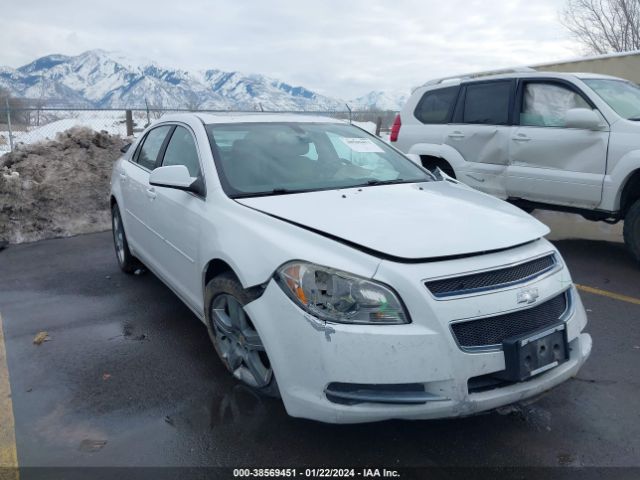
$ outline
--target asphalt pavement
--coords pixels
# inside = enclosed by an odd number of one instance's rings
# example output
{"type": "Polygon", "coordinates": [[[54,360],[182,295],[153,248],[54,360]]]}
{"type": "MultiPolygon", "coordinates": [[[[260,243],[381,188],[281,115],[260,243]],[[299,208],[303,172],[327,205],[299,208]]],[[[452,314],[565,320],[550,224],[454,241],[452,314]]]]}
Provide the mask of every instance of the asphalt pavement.
{"type": "Polygon", "coordinates": [[[430,421],[395,421],[358,425],[328,425],[288,417],[280,401],[262,398],[237,383],[222,366],[210,344],[205,328],[179,299],[151,273],[129,276],[120,272],[116,264],[110,232],[11,246],[0,253],[0,311],[9,373],[18,462],[21,467],[82,466],[142,466],[327,467],[366,465],[393,467],[428,466],[508,467],[512,466],[577,467],[640,466],[640,304],[608,297],[606,291],[640,300],[640,267],[634,264],[620,243],[580,240],[556,241],[577,283],[602,290],[605,294],[582,293],[594,342],[593,354],[578,376],[555,389],[535,403],[507,414],[489,413],[462,419],[430,421]],[[49,340],[35,346],[33,337],[46,330],[49,340]]]}

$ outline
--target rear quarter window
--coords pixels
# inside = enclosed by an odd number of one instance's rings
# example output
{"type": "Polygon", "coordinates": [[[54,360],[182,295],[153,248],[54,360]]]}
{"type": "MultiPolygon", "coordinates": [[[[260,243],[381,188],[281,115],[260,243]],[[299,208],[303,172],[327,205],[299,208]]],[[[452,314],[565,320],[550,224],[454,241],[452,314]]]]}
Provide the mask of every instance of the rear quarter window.
{"type": "Polygon", "coordinates": [[[448,123],[454,102],[457,96],[458,91],[458,87],[456,86],[426,92],[419,101],[414,112],[416,119],[425,124],[433,124],[448,123]]]}

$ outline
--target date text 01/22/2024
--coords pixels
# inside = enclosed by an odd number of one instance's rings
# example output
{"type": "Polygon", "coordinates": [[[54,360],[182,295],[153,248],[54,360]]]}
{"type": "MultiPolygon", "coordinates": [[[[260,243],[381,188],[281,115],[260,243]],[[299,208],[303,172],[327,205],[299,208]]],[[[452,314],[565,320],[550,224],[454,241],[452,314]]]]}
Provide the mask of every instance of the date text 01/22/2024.
{"type": "Polygon", "coordinates": [[[359,477],[364,478],[399,478],[400,474],[397,470],[373,468],[364,468],[360,469],[346,468],[307,468],[303,470],[299,470],[291,468],[257,468],[251,469],[233,469],[233,478],[254,477],[262,478],[265,477],[306,478],[355,478],[359,477]]]}

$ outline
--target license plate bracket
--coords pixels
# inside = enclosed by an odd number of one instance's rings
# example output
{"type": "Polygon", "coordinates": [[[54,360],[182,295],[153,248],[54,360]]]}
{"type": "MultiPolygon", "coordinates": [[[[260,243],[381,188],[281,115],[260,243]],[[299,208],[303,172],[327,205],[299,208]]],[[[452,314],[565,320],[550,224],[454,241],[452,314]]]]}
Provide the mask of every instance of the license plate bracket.
{"type": "Polygon", "coordinates": [[[537,332],[524,335],[511,337],[503,341],[503,349],[505,357],[505,370],[498,375],[502,379],[515,382],[523,381],[540,374],[563,363],[568,359],[569,351],[567,337],[566,325],[563,323],[537,332]]]}

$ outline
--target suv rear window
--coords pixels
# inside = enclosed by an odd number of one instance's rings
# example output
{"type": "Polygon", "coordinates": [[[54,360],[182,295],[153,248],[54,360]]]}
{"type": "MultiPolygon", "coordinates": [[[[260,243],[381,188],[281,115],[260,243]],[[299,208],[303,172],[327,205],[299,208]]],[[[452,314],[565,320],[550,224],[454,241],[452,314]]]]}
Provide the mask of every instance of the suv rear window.
{"type": "Polygon", "coordinates": [[[449,115],[458,92],[458,87],[456,86],[426,92],[418,103],[414,112],[414,116],[421,122],[425,124],[432,124],[447,123],[449,120],[449,115]]]}
{"type": "Polygon", "coordinates": [[[500,125],[504,125],[508,124],[509,103],[512,81],[502,81],[473,84],[466,85],[466,91],[463,115],[463,123],[500,125]]]}

